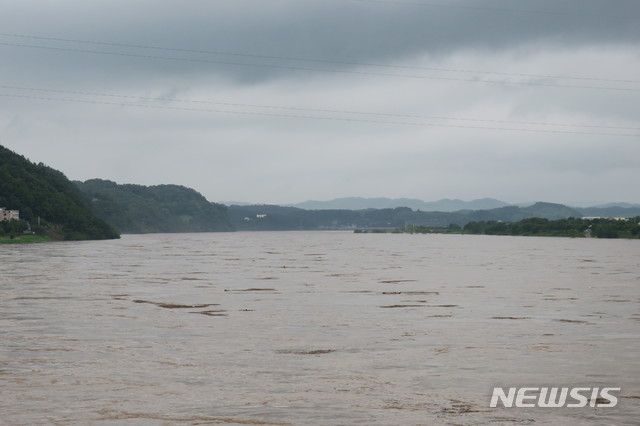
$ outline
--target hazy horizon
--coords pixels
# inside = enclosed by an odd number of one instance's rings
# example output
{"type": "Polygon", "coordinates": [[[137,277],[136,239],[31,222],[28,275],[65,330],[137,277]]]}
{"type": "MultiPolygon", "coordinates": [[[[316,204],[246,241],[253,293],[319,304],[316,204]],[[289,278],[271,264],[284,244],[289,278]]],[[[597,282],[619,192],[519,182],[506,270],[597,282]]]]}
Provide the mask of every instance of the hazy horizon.
{"type": "MultiPolygon", "coordinates": [[[[415,199],[426,203],[433,202],[448,201],[446,200],[454,201],[471,202],[484,199],[489,199],[504,202],[510,205],[531,205],[540,202],[562,204],[571,207],[579,207],[583,208],[590,207],[596,207],[601,205],[614,204],[629,204],[638,205],[639,203],[620,201],[594,202],[583,201],[575,203],[561,202],[553,202],[546,200],[535,200],[511,202],[507,200],[502,200],[491,197],[481,197],[479,198],[471,199],[445,198],[434,200],[427,200],[415,199]]],[[[375,199],[387,199],[392,200],[405,198],[410,199],[414,199],[409,197],[400,197],[396,198],[386,197],[362,197],[354,196],[352,197],[340,197],[332,199],[322,200],[315,200],[309,199],[300,201],[284,203],[256,203],[248,201],[240,201],[236,200],[232,201],[224,200],[208,200],[225,205],[242,204],[253,205],[258,205],[262,204],[269,205],[294,206],[308,202],[327,202],[352,198],[375,199]]]]}

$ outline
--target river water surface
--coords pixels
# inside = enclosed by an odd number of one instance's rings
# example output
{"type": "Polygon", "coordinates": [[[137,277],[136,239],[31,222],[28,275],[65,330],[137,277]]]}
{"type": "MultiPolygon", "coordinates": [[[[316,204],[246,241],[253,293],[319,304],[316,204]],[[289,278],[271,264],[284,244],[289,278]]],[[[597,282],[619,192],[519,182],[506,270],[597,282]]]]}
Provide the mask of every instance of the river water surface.
{"type": "Polygon", "coordinates": [[[488,236],[360,234],[345,232],[236,233],[131,235],[112,241],[0,246],[0,424],[116,425],[197,424],[393,425],[432,424],[639,424],[640,404],[640,241],[488,236]],[[616,408],[488,408],[493,387],[621,387],[616,408]]]}

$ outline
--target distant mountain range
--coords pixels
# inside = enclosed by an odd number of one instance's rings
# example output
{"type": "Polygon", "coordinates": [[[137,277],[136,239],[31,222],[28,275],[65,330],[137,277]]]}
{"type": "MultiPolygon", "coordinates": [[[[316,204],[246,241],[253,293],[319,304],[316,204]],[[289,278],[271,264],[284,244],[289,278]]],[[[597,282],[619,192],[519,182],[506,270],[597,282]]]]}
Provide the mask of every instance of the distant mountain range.
{"type": "MultiPolygon", "coordinates": [[[[414,210],[426,211],[453,212],[463,210],[487,210],[514,205],[521,207],[527,207],[536,203],[534,202],[512,204],[492,198],[484,198],[467,201],[456,199],[443,199],[436,201],[427,201],[409,198],[391,198],[381,197],[375,198],[353,197],[345,197],[326,201],[320,201],[310,200],[295,204],[287,204],[281,206],[301,208],[307,210],[350,210],[383,209],[402,207],[408,207],[414,210]]],[[[635,204],[623,202],[613,202],[605,204],[583,207],[572,207],[579,210],[621,208],[640,208],[640,204],[635,204]]],[[[252,205],[251,203],[230,202],[222,204],[245,206],[252,205]]]]}
{"type": "Polygon", "coordinates": [[[414,210],[450,212],[462,210],[485,210],[508,206],[509,203],[490,198],[485,198],[469,201],[465,201],[457,199],[442,199],[438,201],[426,202],[418,199],[402,198],[377,198],[347,197],[324,201],[315,201],[311,200],[292,205],[294,207],[310,210],[332,210],[336,209],[347,210],[384,209],[402,207],[408,207],[414,210]]]}
{"type": "Polygon", "coordinates": [[[309,210],[293,207],[267,205],[229,206],[229,213],[233,226],[238,230],[307,230],[373,228],[400,228],[409,225],[435,227],[447,226],[451,224],[462,226],[474,221],[492,221],[515,222],[528,218],[537,217],[552,220],[589,216],[598,217],[633,217],[640,216],[640,208],[628,208],[616,207],[580,209],[558,204],[540,202],[524,207],[510,205],[486,210],[460,210],[454,212],[414,210],[408,207],[401,207],[382,209],[363,209],[359,210],[341,209],[321,209],[309,210]]]}
{"type": "Polygon", "coordinates": [[[611,203],[593,206],[588,208],[610,208],[614,207],[629,208],[640,208],[640,204],[636,204],[621,202],[617,202],[619,203],[611,203]]]}

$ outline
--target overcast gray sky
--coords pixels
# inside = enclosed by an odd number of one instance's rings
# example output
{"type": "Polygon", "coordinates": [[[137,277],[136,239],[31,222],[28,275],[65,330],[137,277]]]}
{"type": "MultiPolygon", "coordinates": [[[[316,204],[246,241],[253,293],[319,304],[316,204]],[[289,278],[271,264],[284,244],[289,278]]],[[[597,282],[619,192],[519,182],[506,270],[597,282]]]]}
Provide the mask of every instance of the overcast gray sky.
{"type": "Polygon", "coordinates": [[[288,203],[350,196],[434,199],[494,197],[508,202],[545,201],[569,203],[640,202],[640,2],[633,0],[207,0],[70,1],[0,0],[0,143],[36,162],[44,162],[77,181],[95,178],[148,185],[172,183],[193,187],[212,201],[243,201],[259,203],[288,203]]]}

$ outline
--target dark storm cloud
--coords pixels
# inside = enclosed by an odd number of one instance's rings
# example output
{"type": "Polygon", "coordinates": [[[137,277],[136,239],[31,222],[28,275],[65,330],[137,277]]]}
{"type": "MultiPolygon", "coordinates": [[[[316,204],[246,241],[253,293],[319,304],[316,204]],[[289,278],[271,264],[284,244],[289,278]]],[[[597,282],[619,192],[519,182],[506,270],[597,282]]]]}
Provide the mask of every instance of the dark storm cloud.
{"type": "MultiPolygon", "coordinates": [[[[589,43],[637,43],[640,39],[640,3],[622,0],[521,1],[516,4],[505,0],[442,2],[390,2],[340,0],[313,1],[283,0],[185,1],[85,2],[67,0],[55,2],[2,2],[5,12],[0,19],[4,33],[213,51],[317,59],[344,62],[371,62],[390,63],[420,55],[438,56],[464,49],[481,49],[492,51],[538,42],[577,46],[589,43]]],[[[275,75],[299,74],[305,71],[255,66],[262,65],[340,69],[350,65],[226,55],[213,55],[9,37],[0,37],[0,42],[46,47],[181,58],[194,61],[167,60],[64,51],[49,51],[35,48],[0,46],[3,56],[37,74],[45,63],[52,73],[59,67],[65,67],[66,76],[76,79],[92,75],[108,80],[138,77],[145,79],[172,75],[193,76],[219,74],[249,82],[275,75]],[[251,64],[246,66],[197,61],[231,62],[251,64]]]]}

